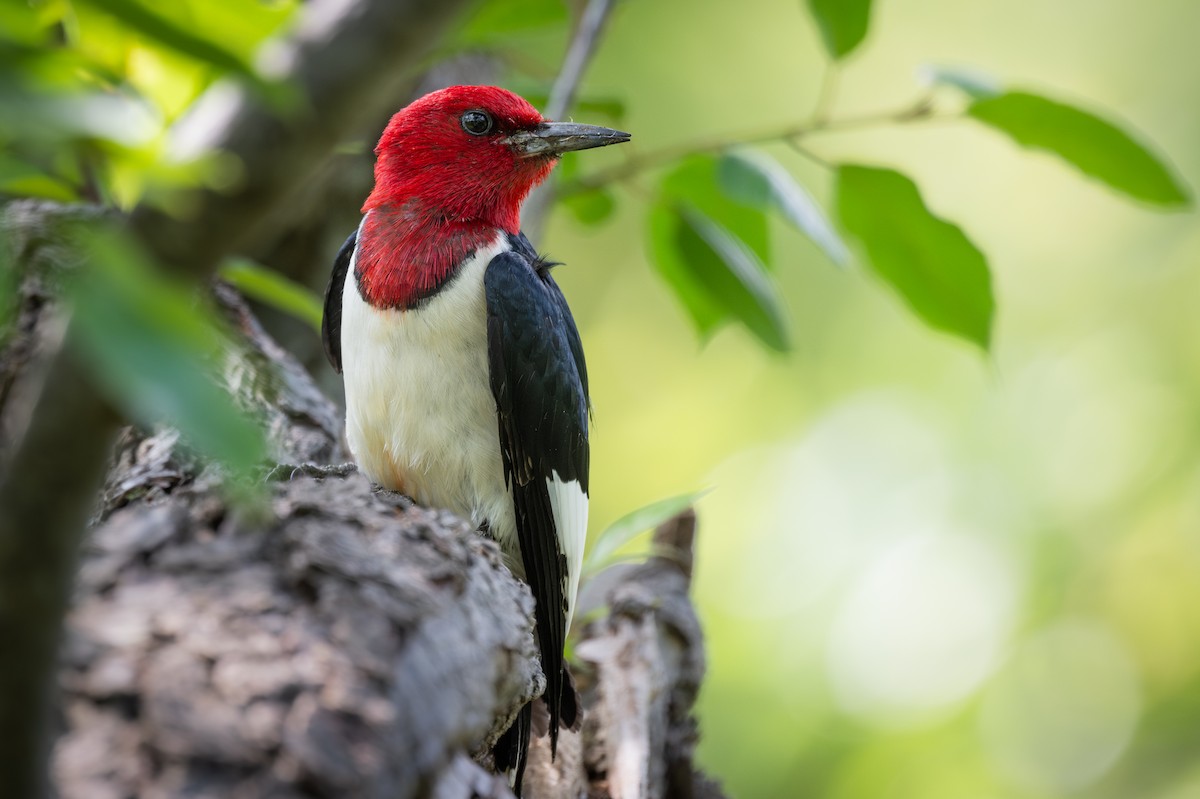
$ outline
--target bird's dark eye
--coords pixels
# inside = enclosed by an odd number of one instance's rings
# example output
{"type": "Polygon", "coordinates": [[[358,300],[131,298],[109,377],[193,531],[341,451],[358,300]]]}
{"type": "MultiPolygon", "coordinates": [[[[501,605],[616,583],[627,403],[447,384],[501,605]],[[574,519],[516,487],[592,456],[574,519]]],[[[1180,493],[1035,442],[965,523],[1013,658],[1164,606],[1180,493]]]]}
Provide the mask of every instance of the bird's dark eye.
{"type": "Polygon", "coordinates": [[[464,113],[461,117],[460,122],[463,129],[470,134],[478,136],[488,133],[493,128],[493,120],[489,114],[480,110],[471,110],[464,113]]]}

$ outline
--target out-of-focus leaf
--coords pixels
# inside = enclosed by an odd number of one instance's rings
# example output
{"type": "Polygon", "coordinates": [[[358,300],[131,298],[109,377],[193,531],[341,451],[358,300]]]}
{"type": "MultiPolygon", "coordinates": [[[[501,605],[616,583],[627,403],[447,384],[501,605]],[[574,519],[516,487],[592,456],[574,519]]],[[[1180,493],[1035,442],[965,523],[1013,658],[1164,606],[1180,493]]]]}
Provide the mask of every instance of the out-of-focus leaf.
{"type": "Polygon", "coordinates": [[[731,315],[711,293],[701,280],[693,265],[687,262],[678,243],[683,222],[675,208],[665,203],[652,206],[648,216],[648,227],[651,261],[665,281],[671,288],[692,320],[702,340],[706,341],[731,315]]]}
{"type": "Polygon", "coordinates": [[[751,161],[752,155],[748,150],[726,154],[718,164],[718,178],[722,189],[730,198],[747,205],[765,209],[773,204],[773,187],[767,174],[751,161]]]}
{"type": "Polygon", "coordinates": [[[702,336],[706,337],[728,318],[737,319],[770,348],[784,352],[789,346],[783,304],[762,263],[744,242],[697,209],[685,204],[670,204],[653,209],[651,216],[651,244],[656,266],[684,303],[702,336]]]}
{"type": "Polygon", "coordinates": [[[1183,184],[1162,159],[1117,126],[1086,111],[1027,92],[1008,92],[995,97],[978,100],[966,110],[969,116],[1007,134],[1023,146],[1050,151],[1069,162],[1086,174],[1129,196],[1162,206],[1186,206],[1191,201],[1183,184]]]}
{"type": "MultiPolygon", "coordinates": [[[[598,225],[610,217],[615,208],[615,200],[611,192],[606,189],[602,188],[563,196],[559,201],[580,222],[585,225],[598,225]]],[[[578,153],[565,153],[558,168],[557,179],[561,182],[570,182],[579,172],[578,153]]]]}
{"type": "Polygon", "coordinates": [[[709,488],[660,500],[638,509],[618,519],[598,536],[584,559],[583,575],[593,574],[607,566],[620,548],[631,541],[638,535],[655,527],[695,504],[701,498],[709,492],[709,488]]]}
{"type": "Polygon", "coordinates": [[[769,264],[769,247],[768,220],[761,208],[748,205],[730,198],[722,188],[719,172],[720,158],[707,155],[697,155],[684,159],[664,177],[659,187],[660,196],[676,205],[685,204],[695,208],[707,217],[719,221],[720,225],[748,246],[764,264],[769,264]]]}
{"type": "Polygon", "coordinates": [[[42,48],[0,45],[0,141],[22,143],[23,147],[13,149],[23,153],[34,146],[47,151],[60,150],[63,139],[78,138],[108,139],[124,146],[136,146],[144,143],[161,129],[154,110],[141,98],[127,88],[96,90],[96,69],[93,61],[66,48],[42,48]]]}
{"type": "Polygon", "coordinates": [[[165,423],[177,428],[194,450],[221,461],[238,474],[247,474],[260,463],[266,450],[261,429],[236,408],[230,396],[217,384],[217,372],[225,345],[214,318],[203,310],[191,293],[162,279],[131,244],[113,233],[91,233],[83,235],[90,261],[76,274],[72,292],[76,343],[84,352],[81,361],[91,368],[95,381],[126,414],[143,424],[165,423]]]}
{"type": "Polygon", "coordinates": [[[771,282],[762,263],[746,244],[720,225],[696,210],[683,206],[679,213],[686,224],[677,240],[684,258],[697,266],[706,284],[734,315],[739,320],[764,343],[777,351],[786,351],[790,346],[782,300],[775,285],[771,282]]]}
{"type": "Polygon", "coordinates": [[[563,154],[559,161],[557,168],[557,179],[561,181],[566,182],[573,180],[579,173],[579,152],[569,152],[563,154]]]}
{"type": "MultiPolygon", "coordinates": [[[[621,98],[614,96],[598,96],[585,95],[574,98],[573,112],[580,116],[580,121],[592,121],[592,117],[604,117],[616,123],[624,119],[626,111],[625,103],[621,98]]],[[[539,109],[544,109],[548,103],[549,95],[548,86],[544,84],[526,87],[517,82],[512,89],[539,109]]]]}
{"type": "Polygon", "coordinates": [[[592,226],[600,224],[609,218],[615,209],[615,201],[611,192],[603,189],[598,189],[590,191],[571,195],[563,199],[563,203],[582,224],[592,226]]]}
{"type": "Polygon", "coordinates": [[[624,100],[615,96],[597,96],[585,95],[576,99],[574,107],[579,114],[604,116],[613,121],[620,122],[625,118],[626,108],[624,100]]]}
{"type": "Polygon", "coordinates": [[[470,44],[503,43],[514,34],[567,24],[569,20],[567,4],[559,0],[489,0],[481,4],[475,13],[460,30],[455,38],[460,45],[470,44]]]}
{"type": "Polygon", "coordinates": [[[922,82],[930,86],[942,85],[954,87],[975,99],[982,99],[999,95],[1003,90],[1002,83],[986,71],[968,67],[941,65],[927,65],[921,68],[920,75],[922,82]]]}
{"type": "Polygon", "coordinates": [[[721,160],[718,173],[721,184],[727,195],[735,200],[761,208],[769,206],[776,208],[784,217],[809,238],[837,265],[844,265],[848,259],[847,248],[813,197],[801,186],[781,164],[761,152],[737,152],[728,154],[721,160]]]}
{"type": "MultiPolygon", "coordinates": [[[[718,158],[700,155],[686,158],[665,175],[659,186],[660,201],[651,208],[648,227],[652,262],[683,304],[704,341],[726,321],[741,317],[737,311],[758,307],[756,300],[718,255],[686,220],[680,210],[686,207],[705,218],[718,220],[726,236],[748,247],[752,268],[750,281],[765,288],[765,294],[774,299],[774,288],[762,273],[768,253],[768,223],[764,211],[730,199],[721,189],[718,177],[718,158]]],[[[771,327],[761,310],[750,315],[757,317],[760,329],[771,327]]],[[[770,302],[769,306],[777,310],[778,302],[770,302]]],[[[737,263],[744,264],[747,259],[739,258],[737,263]]]]}
{"type": "Polygon", "coordinates": [[[20,197],[32,197],[67,202],[75,201],[78,197],[73,187],[33,166],[18,159],[0,153],[0,193],[20,197]]]}
{"type": "Polygon", "coordinates": [[[845,231],[861,242],[873,270],[900,293],[912,309],[929,325],[972,341],[988,349],[994,306],[989,270],[985,257],[957,226],[932,214],[925,205],[914,182],[893,170],[843,164],[836,172],[837,214],[845,231]]]}
{"type": "Polygon", "coordinates": [[[254,78],[257,74],[249,62],[213,39],[202,36],[135,0],[75,0],[80,3],[111,15],[130,28],[178,52],[226,71],[254,78]]]}
{"type": "Polygon", "coordinates": [[[42,44],[46,39],[47,23],[41,18],[43,14],[33,4],[25,3],[6,2],[0,4],[0,42],[18,42],[28,45],[42,44]]]}
{"type": "Polygon", "coordinates": [[[306,323],[319,333],[321,328],[323,309],[322,301],[308,288],[291,280],[277,272],[253,261],[243,258],[231,258],[221,265],[218,274],[245,295],[297,318],[306,323]]]}
{"type": "Polygon", "coordinates": [[[208,0],[191,0],[187,2],[152,3],[152,7],[162,15],[169,15],[176,25],[192,29],[207,40],[217,42],[225,49],[235,54],[248,64],[254,64],[258,49],[268,38],[283,32],[297,10],[307,5],[299,0],[271,0],[256,2],[212,2],[208,0]]]}
{"type": "Polygon", "coordinates": [[[832,58],[837,59],[843,58],[853,51],[864,39],[869,28],[871,0],[808,0],[808,6],[819,27],[824,45],[832,58]]]}

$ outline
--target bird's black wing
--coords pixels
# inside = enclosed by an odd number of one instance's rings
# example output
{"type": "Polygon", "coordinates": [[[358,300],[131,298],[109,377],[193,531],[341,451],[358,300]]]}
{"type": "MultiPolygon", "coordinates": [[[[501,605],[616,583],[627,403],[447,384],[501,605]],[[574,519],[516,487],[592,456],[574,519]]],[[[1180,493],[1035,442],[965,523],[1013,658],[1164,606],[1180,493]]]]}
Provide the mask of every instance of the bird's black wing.
{"type": "Polygon", "coordinates": [[[321,333],[326,356],[336,372],[341,373],[342,369],[340,329],[341,325],[343,288],[356,243],[357,230],[344,241],[336,257],[331,278],[325,293],[321,333]]]}
{"type": "Polygon", "coordinates": [[[566,681],[561,664],[566,631],[568,566],[555,521],[548,480],[556,476],[561,483],[575,481],[587,493],[589,458],[586,379],[579,336],[562,292],[524,239],[513,238],[514,250],[497,255],[490,263],[484,278],[488,318],[488,348],[490,381],[497,408],[500,441],[506,480],[513,495],[518,541],[526,577],[536,600],[536,629],[543,667],[547,680],[545,697],[550,713],[552,751],[556,745],[559,722],[564,710],[573,715],[572,707],[565,707],[562,695],[566,681]]]}

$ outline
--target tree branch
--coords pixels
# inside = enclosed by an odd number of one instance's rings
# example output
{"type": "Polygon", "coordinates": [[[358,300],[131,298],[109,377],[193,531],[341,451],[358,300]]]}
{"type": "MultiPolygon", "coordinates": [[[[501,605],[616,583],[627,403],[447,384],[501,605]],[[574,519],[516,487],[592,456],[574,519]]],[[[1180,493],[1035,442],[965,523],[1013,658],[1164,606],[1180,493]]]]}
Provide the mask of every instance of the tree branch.
{"type": "Polygon", "coordinates": [[[552,87],[544,114],[550,120],[561,120],[570,110],[583,75],[592,58],[614,4],[615,0],[589,0],[564,59],[560,72],[552,87]]]}
{"type": "MultiPolygon", "coordinates": [[[[504,567],[498,547],[449,514],[414,507],[396,496],[376,497],[363,476],[324,480],[305,476],[273,485],[269,522],[227,508],[203,474],[154,498],[115,507],[88,543],[77,601],[69,617],[61,676],[66,727],[55,749],[54,779],[62,799],[89,799],[96,796],[384,796],[396,799],[423,796],[465,757],[538,692],[542,683],[531,632],[532,597],[504,567]]],[[[127,486],[134,471],[153,483],[153,475],[171,469],[172,447],[160,437],[130,436],[121,450],[132,471],[113,475],[127,486]]]]}
{"type": "MultiPolygon", "coordinates": [[[[593,56],[616,0],[590,0],[584,11],[568,49],[558,75],[552,87],[544,113],[545,118],[560,121],[568,114],[585,71],[593,56]]],[[[531,240],[536,242],[540,239],[547,215],[555,197],[552,175],[549,181],[535,189],[527,201],[522,211],[522,227],[531,240]]]]}
{"type": "MultiPolygon", "coordinates": [[[[896,110],[838,119],[816,119],[734,134],[726,134],[673,145],[631,156],[623,163],[582,176],[558,187],[559,195],[569,196],[609,186],[615,183],[631,179],[647,171],[688,156],[718,152],[738,146],[783,141],[798,147],[803,139],[819,133],[868,128],[888,124],[903,124],[936,119],[954,118],[959,115],[935,115],[929,96],[923,96],[915,102],[896,110]]],[[[800,151],[821,163],[827,163],[805,150],[800,151]]]]}
{"type": "Polygon", "coordinates": [[[660,526],[654,534],[655,550],[674,553],[674,557],[655,556],[643,565],[630,568],[608,596],[609,616],[588,629],[577,651],[580,657],[595,664],[597,688],[593,714],[589,721],[595,744],[592,761],[604,764],[607,793],[614,799],[665,799],[669,797],[719,796],[721,792],[697,774],[692,760],[699,733],[691,713],[705,670],[700,624],[689,598],[696,516],[690,509],[660,526]]]}

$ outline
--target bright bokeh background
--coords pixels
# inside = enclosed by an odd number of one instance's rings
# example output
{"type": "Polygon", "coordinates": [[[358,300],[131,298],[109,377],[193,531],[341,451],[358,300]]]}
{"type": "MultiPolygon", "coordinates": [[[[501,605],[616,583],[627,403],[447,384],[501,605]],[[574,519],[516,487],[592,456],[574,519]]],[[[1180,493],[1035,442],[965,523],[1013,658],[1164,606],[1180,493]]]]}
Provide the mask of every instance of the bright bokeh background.
{"type": "MultiPolygon", "coordinates": [[[[960,224],[990,258],[999,309],[991,355],[923,327],[885,287],[860,268],[838,271],[796,232],[781,225],[772,230],[775,272],[788,300],[795,350],[785,358],[770,354],[737,327],[701,347],[673,297],[648,264],[640,192],[622,192],[618,217],[605,228],[585,229],[564,213],[553,217],[543,246],[570,265],[557,271],[584,331],[595,399],[593,534],[626,511],[667,495],[713,486],[702,502],[696,593],[708,637],[709,671],[701,700],[702,761],[737,797],[1117,798],[1200,797],[1200,273],[1200,221],[1195,210],[1163,214],[1128,202],[1048,156],[1032,154],[966,120],[815,137],[810,146],[825,158],[893,166],[915,178],[932,210],[960,224]]],[[[916,97],[921,64],[966,64],[1123,120],[1169,156],[1193,190],[1200,185],[1200,4],[1190,0],[988,0],[877,0],[869,39],[841,73],[835,115],[902,107],[916,97]]],[[[816,31],[797,0],[750,0],[740,3],[660,0],[622,4],[586,83],[589,92],[624,97],[638,149],[803,119],[814,103],[822,61],[816,31]]],[[[770,150],[825,200],[828,174],[783,148],[770,150]]]]}

